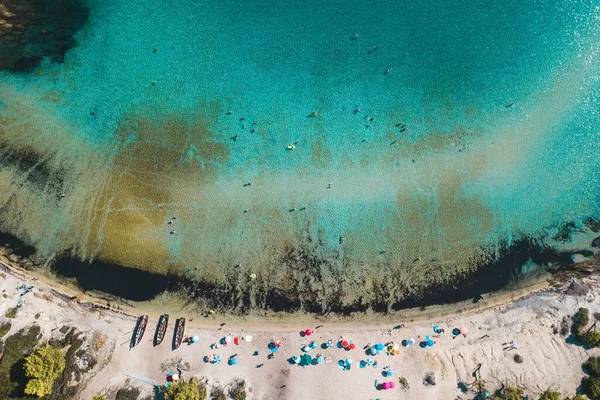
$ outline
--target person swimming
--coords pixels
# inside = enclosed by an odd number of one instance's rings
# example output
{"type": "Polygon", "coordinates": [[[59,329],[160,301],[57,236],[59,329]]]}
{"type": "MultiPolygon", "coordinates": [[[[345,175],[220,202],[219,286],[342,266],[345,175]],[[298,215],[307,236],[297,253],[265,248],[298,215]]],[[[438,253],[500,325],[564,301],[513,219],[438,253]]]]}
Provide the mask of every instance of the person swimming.
{"type": "Polygon", "coordinates": [[[371,54],[377,50],[381,48],[379,47],[381,46],[377,45],[373,47],[367,51],[367,54],[371,54]]]}

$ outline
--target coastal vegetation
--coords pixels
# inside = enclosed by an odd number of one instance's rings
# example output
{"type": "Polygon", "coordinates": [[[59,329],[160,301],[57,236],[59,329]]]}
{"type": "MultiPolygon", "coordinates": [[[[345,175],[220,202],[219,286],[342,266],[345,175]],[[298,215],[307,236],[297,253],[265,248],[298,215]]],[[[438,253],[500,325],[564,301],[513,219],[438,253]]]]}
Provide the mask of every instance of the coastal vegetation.
{"type": "Polygon", "coordinates": [[[25,394],[34,395],[40,397],[46,396],[52,392],[53,384],[65,368],[65,356],[60,348],[53,346],[47,345],[37,349],[34,353],[25,358],[25,371],[26,375],[29,379],[25,389],[25,394]]]}
{"type": "Polygon", "coordinates": [[[582,381],[582,388],[585,394],[591,399],[596,399],[600,398],[600,357],[590,357],[582,366],[583,370],[588,375],[584,377],[582,381]]]}
{"type": "Polygon", "coordinates": [[[547,389],[547,390],[543,392],[539,399],[540,400],[562,400],[562,397],[560,393],[556,391],[551,389],[547,389]]]}
{"type": "Polygon", "coordinates": [[[572,317],[572,321],[571,332],[578,337],[582,335],[583,329],[588,325],[589,321],[589,309],[581,307],[577,311],[572,317]]]}
{"type": "Polygon", "coordinates": [[[0,325],[0,338],[5,336],[9,331],[11,327],[11,323],[7,322],[0,325]]]}
{"type": "Polygon", "coordinates": [[[496,399],[501,400],[523,400],[525,393],[523,388],[519,387],[505,386],[502,390],[496,397],[496,399]]]}
{"type": "Polygon", "coordinates": [[[164,394],[165,400],[206,400],[207,396],[207,392],[205,386],[200,386],[197,378],[192,378],[186,382],[183,378],[182,380],[176,383],[172,383],[166,390],[164,394]]]}
{"type": "Polygon", "coordinates": [[[5,314],[6,318],[16,318],[17,313],[17,309],[15,306],[14,308],[10,308],[5,314]]]}
{"type": "Polygon", "coordinates": [[[244,380],[242,379],[237,379],[232,385],[232,386],[229,391],[229,396],[234,400],[246,400],[247,396],[246,393],[246,385],[244,380]]]}
{"type": "Polygon", "coordinates": [[[40,327],[36,325],[27,328],[23,328],[13,335],[9,336],[4,343],[4,351],[0,363],[0,398],[8,398],[22,395],[24,391],[26,378],[24,375],[24,357],[33,350],[37,343],[40,332],[40,327]]]}
{"type": "Polygon", "coordinates": [[[135,388],[131,387],[133,388],[122,388],[117,391],[115,398],[115,400],[137,400],[138,398],[140,393],[139,389],[135,388]]]}

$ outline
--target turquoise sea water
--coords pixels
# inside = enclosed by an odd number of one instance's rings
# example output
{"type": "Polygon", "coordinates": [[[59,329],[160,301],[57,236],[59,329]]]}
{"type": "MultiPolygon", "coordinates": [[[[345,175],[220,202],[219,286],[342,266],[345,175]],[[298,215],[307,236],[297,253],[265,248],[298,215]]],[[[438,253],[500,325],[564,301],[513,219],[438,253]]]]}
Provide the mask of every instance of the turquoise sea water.
{"type": "Polygon", "coordinates": [[[42,63],[33,73],[0,75],[0,97],[4,156],[32,151],[48,173],[32,177],[32,170],[10,162],[2,171],[3,228],[25,238],[47,254],[68,249],[84,259],[98,258],[161,272],[190,270],[203,279],[223,281],[231,268],[268,277],[268,285],[285,287],[300,277],[285,268],[288,256],[303,251],[320,260],[321,280],[333,279],[341,265],[359,275],[381,267],[395,272],[402,287],[423,271],[441,281],[466,269],[487,248],[525,236],[535,237],[566,222],[599,215],[600,184],[599,83],[600,8],[593,0],[516,2],[452,1],[433,2],[207,1],[86,1],[91,17],[76,36],[79,45],[67,53],[63,64],[42,63]],[[285,149],[297,141],[295,151],[285,149]]]}

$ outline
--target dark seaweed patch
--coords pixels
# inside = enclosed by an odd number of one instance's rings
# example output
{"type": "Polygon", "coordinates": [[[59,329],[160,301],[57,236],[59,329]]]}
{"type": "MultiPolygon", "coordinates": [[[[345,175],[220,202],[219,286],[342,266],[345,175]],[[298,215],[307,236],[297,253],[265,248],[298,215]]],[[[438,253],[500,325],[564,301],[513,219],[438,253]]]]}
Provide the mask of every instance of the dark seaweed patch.
{"type": "Polygon", "coordinates": [[[89,10],[81,5],[77,0],[10,0],[2,3],[4,8],[0,16],[0,68],[20,72],[30,72],[45,57],[50,57],[53,62],[62,62],[66,51],[75,46],[76,42],[73,36],[87,22],[89,10]]]}

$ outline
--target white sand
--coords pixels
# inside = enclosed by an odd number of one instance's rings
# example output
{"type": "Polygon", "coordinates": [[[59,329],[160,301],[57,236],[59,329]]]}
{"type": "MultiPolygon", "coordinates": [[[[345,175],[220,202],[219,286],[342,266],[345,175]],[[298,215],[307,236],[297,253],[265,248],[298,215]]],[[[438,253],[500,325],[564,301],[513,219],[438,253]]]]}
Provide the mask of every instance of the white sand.
{"type": "MultiPolygon", "coordinates": [[[[600,310],[600,300],[590,292],[587,296],[564,295],[563,287],[536,293],[492,310],[425,323],[405,323],[406,327],[392,331],[391,336],[382,332],[388,328],[336,325],[321,327],[310,338],[302,338],[298,331],[315,326],[262,326],[257,330],[242,331],[243,326],[227,324],[219,330],[199,318],[188,324],[186,334],[199,336],[199,342],[189,346],[184,344],[176,351],[171,351],[173,325],[178,315],[172,315],[166,338],[159,347],[153,349],[152,340],[157,321],[152,317],[142,342],[135,348],[129,351],[129,340],[136,320],[129,316],[106,311],[91,312],[82,304],[62,299],[45,284],[9,274],[0,281],[0,289],[9,296],[0,303],[1,316],[20,299],[17,288],[21,283],[36,284],[34,292],[23,297],[27,302],[20,310],[17,319],[12,320],[11,334],[21,327],[39,323],[46,338],[63,325],[76,326],[91,336],[95,332],[105,333],[109,339],[98,355],[100,362],[86,378],[86,384],[79,398],[88,400],[96,393],[108,393],[126,384],[127,372],[163,383],[165,376],[162,364],[189,363],[189,369],[183,376],[207,377],[209,385],[226,385],[238,378],[245,379],[251,391],[250,399],[421,399],[454,399],[461,395],[457,382],[473,383],[472,371],[481,363],[481,375],[491,389],[497,389],[502,383],[525,386],[529,394],[535,395],[550,387],[572,396],[582,377],[581,364],[591,355],[600,355],[597,349],[587,351],[580,347],[566,343],[565,338],[552,332],[552,325],[559,325],[562,318],[573,313],[580,306],[588,307],[592,313],[600,310]],[[426,335],[433,335],[432,326],[436,323],[445,330],[432,348],[422,349],[415,345],[396,356],[380,355],[371,358],[378,362],[378,368],[359,368],[359,360],[367,358],[362,347],[369,342],[398,342],[411,336],[418,340],[426,335]],[[347,352],[336,348],[325,350],[312,350],[312,356],[318,353],[333,358],[333,363],[303,368],[286,362],[290,356],[302,353],[300,348],[314,339],[320,344],[328,339],[336,340],[342,336],[357,343],[357,350],[347,352]],[[375,380],[386,381],[380,372],[385,365],[392,366],[395,383],[400,376],[408,378],[410,389],[403,392],[397,384],[394,390],[377,391],[374,386],[375,380]],[[254,341],[210,350],[209,345],[230,334],[236,336],[251,334],[254,341]],[[267,360],[267,344],[271,338],[283,340],[283,346],[273,360],[267,360]],[[211,353],[220,354],[224,361],[217,365],[205,364],[201,359],[211,353]],[[354,362],[351,371],[340,371],[336,361],[349,356],[354,362]],[[438,383],[434,386],[423,386],[423,378],[428,371],[434,372],[438,383]],[[464,326],[470,330],[467,336],[452,337],[451,328],[464,326]],[[508,352],[503,350],[502,343],[516,340],[519,349],[508,352]],[[234,353],[239,354],[237,367],[227,365],[227,358],[234,353]],[[524,363],[518,364],[512,360],[516,352],[524,357],[524,363]],[[259,356],[251,356],[255,350],[261,351],[259,356]],[[40,312],[38,321],[33,317],[40,312]]],[[[149,394],[153,386],[133,378],[129,383],[149,394]]],[[[600,277],[591,277],[583,280],[597,290],[600,285],[600,277]]],[[[463,399],[473,396],[462,394],[463,399]]]]}

